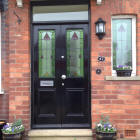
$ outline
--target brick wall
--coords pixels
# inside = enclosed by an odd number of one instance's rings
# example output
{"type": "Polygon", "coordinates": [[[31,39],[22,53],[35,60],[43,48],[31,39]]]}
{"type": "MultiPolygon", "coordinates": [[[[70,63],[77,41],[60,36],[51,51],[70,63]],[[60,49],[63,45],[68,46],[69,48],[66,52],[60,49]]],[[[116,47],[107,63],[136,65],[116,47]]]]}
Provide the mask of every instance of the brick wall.
{"type": "Polygon", "coordinates": [[[9,83],[8,81],[9,87],[9,121],[13,121],[16,118],[21,118],[23,121],[26,128],[29,129],[30,125],[30,27],[30,15],[29,10],[30,12],[30,8],[29,0],[24,0],[24,7],[22,8],[17,8],[16,1],[17,0],[9,0],[8,9],[9,39],[9,83]],[[13,13],[15,12],[21,19],[20,25],[17,21],[17,16],[13,13]]]}
{"type": "Polygon", "coordinates": [[[95,122],[99,120],[100,115],[103,114],[110,116],[111,121],[116,125],[122,138],[124,135],[124,130],[128,129],[132,130],[136,130],[137,128],[137,132],[139,131],[140,127],[140,81],[108,81],[104,80],[106,75],[107,76],[111,76],[111,16],[114,15],[121,14],[136,15],[137,19],[137,40],[136,44],[137,52],[137,75],[140,75],[140,33],[139,35],[140,27],[140,1],[138,0],[103,0],[103,4],[99,6],[97,5],[95,0],[91,0],[91,68],[92,90],[92,125],[93,129],[95,125],[95,122]],[[104,20],[106,21],[106,36],[102,39],[104,40],[99,40],[95,34],[95,24],[94,24],[100,17],[104,20]],[[105,56],[105,62],[98,62],[97,60],[98,56],[105,56]],[[96,68],[101,68],[103,72],[99,75],[96,74],[96,68]]]}

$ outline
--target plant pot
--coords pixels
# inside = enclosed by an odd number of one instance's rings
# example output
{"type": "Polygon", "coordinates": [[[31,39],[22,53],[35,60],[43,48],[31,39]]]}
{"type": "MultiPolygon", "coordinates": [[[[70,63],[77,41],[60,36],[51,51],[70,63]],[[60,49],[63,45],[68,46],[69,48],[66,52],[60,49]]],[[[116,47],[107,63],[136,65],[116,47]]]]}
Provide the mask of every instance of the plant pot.
{"type": "Polygon", "coordinates": [[[3,127],[6,123],[6,121],[2,120],[0,120],[0,136],[0,140],[2,140],[2,131],[1,131],[3,128],[3,127]]]}
{"type": "Polygon", "coordinates": [[[122,77],[130,77],[132,72],[132,70],[116,70],[117,76],[122,77]]]}
{"type": "Polygon", "coordinates": [[[24,132],[20,132],[22,133],[12,134],[3,134],[3,140],[23,140],[24,138],[23,139],[24,135],[24,132]]]}
{"type": "Polygon", "coordinates": [[[98,132],[96,132],[96,139],[99,140],[116,140],[117,138],[117,133],[116,132],[112,133],[98,132]]]}

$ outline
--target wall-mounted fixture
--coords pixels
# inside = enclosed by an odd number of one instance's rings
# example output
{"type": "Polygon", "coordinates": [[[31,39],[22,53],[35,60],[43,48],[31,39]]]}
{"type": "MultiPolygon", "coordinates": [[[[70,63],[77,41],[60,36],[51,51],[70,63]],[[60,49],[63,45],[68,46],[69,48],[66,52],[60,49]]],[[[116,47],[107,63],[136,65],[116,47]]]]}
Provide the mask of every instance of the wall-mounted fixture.
{"type": "Polygon", "coordinates": [[[96,74],[99,74],[97,75],[101,74],[102,70],[101,72],[101,69],[96,69],[96,74]]]}
{"type": "Polygon", "coordinates": [[[17,17],[17,21],[19,25],[22,21],[20,17],[19,17],[15,11],[13,11],[13,14],[17,17]]]}
{"type": "Polygon", "coordinates": [[[4,6],[3,4],[3,0],[0,0],[0,11],[3,10],[4,6]]]}
{"type": "Polygon", "coordinates": [[[100,5],[102,2],[102,0],[97,0],[97,5],[100,5]]]}
{"type": "Polygon", "coordinates": [[[98,59],[98,61],[105,61],[105,57],[101,56],[99,56],[98,59]]]}
{"type": "Polygon", "coordinates": [[[17,4],[17,7],[21,7],[19,8],[23,7],[23,0],[16,0],[17,4]]]}
{"type": "Polygon", "coordinates": [[[105,23],[107,22],[103,21],[100,17],[96,23],[95,21],[96,29],[96,34],[100,40],[104,37],[105,33],[105,23]]]}

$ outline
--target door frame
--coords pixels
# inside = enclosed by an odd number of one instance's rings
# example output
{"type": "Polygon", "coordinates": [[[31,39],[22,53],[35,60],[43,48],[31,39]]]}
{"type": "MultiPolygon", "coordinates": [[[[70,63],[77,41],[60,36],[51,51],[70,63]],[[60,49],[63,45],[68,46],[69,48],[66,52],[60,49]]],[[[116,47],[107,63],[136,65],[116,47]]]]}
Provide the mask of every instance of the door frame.
{"type": "Polygon", "coordinates": [[[91,19],[90,14],[91,16],[90,7],[90,0],[73,0],[69,1],[61,0],[51,0],[47,1],[32,1],[30,4],[30,22],[30,35],[31,39],[30,43],[31,49],[31,129],[36,129],[33,126],[34,120],[33,116],[34,112],[33,108],[34,94],[33,95],[34,91],[33,78],[34,76],[33,71],[34,73],[33,65],[34,59],[33,61],[34,56],[33,47],[33,26],[36,25],[52,25],[75,24],[82,24],[87,23],[88,25],[88,37],[89,35],[88,42],[88,56],[89,60],[88,69],[88,80],[89,78],[88,85],[90,90],[89,93],[89,113],[90,127],[90,129],[92,125],[91,116],[92,116],[91,111],[91,66],[90,68],[91,62],[91,30],[91,19]],[[89,18],[88,20],[78,21],[63,21],[47,22],[33,22],[32,14],[33,6],[42,6],[47,5],[45,6],[52,5],[69,5],[71,4],[75,4],[73,5],[82,4],[88,4],[88,14],[89,18]]]}

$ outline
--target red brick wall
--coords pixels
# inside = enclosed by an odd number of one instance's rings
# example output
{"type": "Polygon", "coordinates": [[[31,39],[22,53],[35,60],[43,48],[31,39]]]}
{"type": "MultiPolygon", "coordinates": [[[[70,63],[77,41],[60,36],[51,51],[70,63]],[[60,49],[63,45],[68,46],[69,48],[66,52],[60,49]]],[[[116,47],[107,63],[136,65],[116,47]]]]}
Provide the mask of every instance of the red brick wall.
{"type": "Polygon", "coordinates": [[[9,32],[9,84],[9,121],[13,121],[16,118],[21,118],[25,124],[26,128],[30,128],[30,27],[30,7],[29,0],[24,0],[24,7],[22,8],[17,8],[16,1],[17,0],[9,0],[8,6],[8,10],[9,32]],[[17,20],[18,20],[16,15],[15,17],[14,11],[21,19],[22,20],[20,24],[18,24],[17,20]]]}
{"type": "Polygon", "coordinates": [[[135,129],[139,130],[140,128],[140,81],[108,81],[104,80],[106,75],[107,76],[111,76],[111,17],[112,15],[121,14],[136,15],[137,19],[137,40],[136,44],[137,52],[137,75],[140,75],[140,33],[139,35],[140,27],[140,1],[138,0],[103,0],[103,4],[99,6],[97,5],[95,0],[91,0],[91,68],[92,90],[92,126],[94,129],[95,123],[95,122],[99,120],[100,115],[103,114],[110,116],[111,121],[116,124],[117,127],[122,137],[125,129],[135,130],[135,129]],[[95,24],[94,24],[100,17],[104,20],[106,21],[106,36],[102,39],[104,40],[99,40],[95,34],[95,24]],[[105,56],[105,62],[98,62],[97,60],[98,56],[105,56]],[[103,72],[99,75],[96,74],[96,68],[101,68],[103,72]]]}

